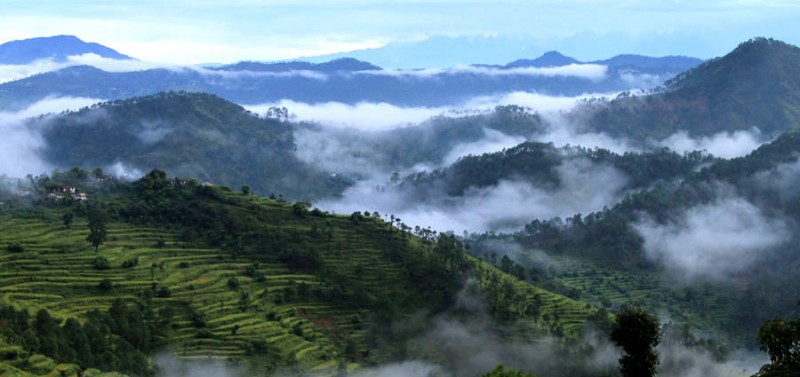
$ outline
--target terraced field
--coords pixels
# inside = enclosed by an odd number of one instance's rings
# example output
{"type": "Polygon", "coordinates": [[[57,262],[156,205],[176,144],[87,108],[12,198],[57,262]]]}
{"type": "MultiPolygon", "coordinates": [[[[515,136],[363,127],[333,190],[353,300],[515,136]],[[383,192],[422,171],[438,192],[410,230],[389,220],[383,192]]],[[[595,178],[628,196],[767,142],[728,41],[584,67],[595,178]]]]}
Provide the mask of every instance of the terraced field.
{"type": "MultiPolygon", "coordinates": [[[[187,236],[185,226],[159,226],[149,222],[131,223],[119,217],[107,223],[107,238],[97,251],[85,240],[89,232],[87,218],[71,206],[33,206],[26,209],[0,210],[0,303],[35,312],[44,308],[57,318],[84,318],[87,312],[107,309],[115,299],[150,302],[155,308],[170,309],[173,318],[165,336],[165,351],[180,359],[241,361],[265,371],[282,365],[298,370],[336,371],[344,363],[354,369],[365,358],[375,361],[392,355],[376,347],[375,319],[389,314],[395,321],[443,305],[435,300],[447,300],[440,291],[445,283],[427,263],[432,263],[435,244],[406,234],[373,217],[360,218],[306,211],[280,201],[217,190],[209,209],[227,219],[231,234],[215,246],[195,236],[187,236]],[[315,253],[324,270],[298,268],[282,258],[287,253],[315,253]],[[74,221],[66,227],[62,215],[75,211],[74,221]]],[[[516,338],[532,339],[544,334],[576,336],[585,320],[597,310],[586,304],[534,287],[470,256],[466,260],[479,285],[489,295],[499,288],[518,327],[526,330],[513,333],[516,338]]],[[[4,343],[6,358],[2,368],[39,375],[70,374],[77,370],[75,366],[59,365],[39,355],[32,355],[4,343]]]]}
{"type": "MultiPolygon", "coordinates": [[[[570,256],[550,255],[557,273],[556,280],[567,287],[578,290],[581,294],[581,300],[599,306],[607,305],[615,309],[626,303],[648,308],[659,314],[663,321],[671,321],[690,324],[693,329],[715,329],[730,320],[730,309],[736,299],[735,287],[716,285],[709,283],[691,287],[678,279],[670,278],[664,274],[657,272],[648,273],[636,270],[622,270],[618,268],[608,267],[594,261],[588,261],[570,256]]],[[[704,338],[706,334],[697,334],[704,338]]]]}
{"type": "MultiPolygon", "coordinates": [[[[172,335],[173,352],[183,358],[243,358],[256,344],[271,359],[300,363],[306,369],[328,368],[334,366],[341,340],[360,336],[354,329],[360,327],[366,315],[356,310],[342,309],[310,299],[284,299],[287,290],[296,290],[300,285],[313,287],[320,282],[313,275],[293,274],[282,264],[259,264],[256,270],[265,276],[265,281],[259,283],[242,272],[254,262],[246,257],[235,257],[221,249],[188,247],[167,230],[113,222],[108,228],[108,240],[97,253],[85,240],[88,231],[84,220],[76,220],[69,230],[62,225],[59,211],[36,211],[23,220],[0,213],[0,245],[4,245],[0,253],[0,301],[34,312],[43,307],[59,318],[80,317],[88,311],[108,308],[114,299],[142,297],[144,291],[152,286],[169,287],[169,297],[152,297],[158,305],[176,308],[172,335]],[[106,258],[111,267],[104,270],[95,269],[92,262],[99,257],[106,258]],[[19,244],[24,252],[10,253],[5,245],[19,244]],[[112,281],[112,289],[105,290],[98,287],[103,280],[112,281]],[[200,312],[204,326],[198,326],[192,318],[200,312]],[[131,260],[137,261],[135,266],[125,269],[121,264],[131,260]],[[231,286],[229,279],[236,279],[238,286],[231,286]]],[[[365,252],[361,252],[354,259],[369,262],[369,269],[389,268],[365,252]]],[[[39,374],[44,368],[37,367],[32,370],[39,374]]]]}

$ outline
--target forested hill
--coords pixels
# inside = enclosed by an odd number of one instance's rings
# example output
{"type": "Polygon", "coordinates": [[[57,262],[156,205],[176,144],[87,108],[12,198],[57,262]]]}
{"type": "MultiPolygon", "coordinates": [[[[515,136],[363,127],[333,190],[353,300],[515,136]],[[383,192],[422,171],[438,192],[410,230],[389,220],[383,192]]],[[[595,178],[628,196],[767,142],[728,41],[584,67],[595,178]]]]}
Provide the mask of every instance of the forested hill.
{"type": "Polygon", "coordinates": [[[551,143],[527,142],[499,152],[463,157],[450,166],[427,173],[417,173],[409,176],[401,183],[401,188],[426,191],[435,190],[443,190],[448,196],[462,196],[468,189],[483,188],[496,185],[503,180],[523,181],[548,190],[560,189],[562,178],[558,171],[559,167],[584,161],[597,169],[613,168],[624,174],[627,181],[623,189],[629,190],[642,189],[661,183],[681,179],[699,167],[714,160],[713,157],[698,151],[682,155],[665,148],[654,152],[617,154],[605,149],[588,149],[580,147],[556,147],[551,143]]]}
{"type": "Polygon", "coordinates": [[[177,175],[194,177],[200,180],[236,188],[249,184],[253,191],[264,195],[281,194],[288,198],[308,200],[336,194],[349,184],[348,179],[333,176],[299,160],[296,156],[291,124],[282,120],[263,118],[249,112],[240,106],[210,94],[170,92],[104,103],[73,112],[31,120],[31,126],[42,130],[46,144],[42,153],[53,165],[63,168],[78,166],[88,169],[122,164],[125,168],[146,171],[157,168],[177,175]]]}
{"type": "Polygon", "coordinates": [[[781,136],[744,157],[715,161],[675,182],[664,182],[652,188],[629,194],[618,204],[602,211],[575,216],[565,223],[560,219],[535,219],[515,236],[516,240],[530,248],[543,248],[553,253],[587,259],[633,276],[641,273],[656,279],[636,289],[667,289],[650,298],[649,304],[658,311],[685,308],[723,330],[731,337],[752,341],[751,336],[763,321],[787,313],[796,313],[797,309],[787,297],[795,297],[800,283],[800,250],[797,246],[798,225],[800,221],[800,197],[796,193],[800,132],[794,131],[781,136]],[[706,291],[704,299],[695,298],[690,291],[706,291]],[[676,281],[687,290],[671,290],[676,281]]]}
{"type": "MultiPolygon", "coordinates": [[[[474,283],[475,297],[485,297],[487,312],[472,313],[484,319],[489,314],[500,323],[523,325],[513,336],[531,340],[546,334],[574,338],[590,317],[607,324],[607,316],[591,306],[542,289],[469,256],[455,237],[426,230],[413,231],[402,223],[383,221],[379,213],[357,212],[350,215],[333,215],[308,207],[304,202],[289,203],[201,184],[191,179],[171,178],[157,170],[130,184],[102,174],[76,168],[23,182],[5,182],[0,207],[0,264],[0,348],[4,357],[0,364],[0,374],[75,375],[81,369],[92,373],[115,371],[148,376],[157,367],[150,357],[159,349],[182,359],[225,359],[242,369],[255,368],[261,376],[287,367],[291,374],[313,369],[327,372],[407,358],[447,360],[438,344],[421,347],[406,342],[421,335],[435,317],[448,314],[456,302],[456,295],[469,276],[474,283]]],[[[459,361],[446,366],[459,376],[480,376],[494,366],[481,370],[459,361]]],[[[463,309],[454,314],[462,320],[471,313],[463,309]]]]}
{"type": "Polygon", "coordinates": [[[596,112],[590,120],[591,129],[602,131],[609,134],[643,141],[649,138],[661,140],[682,129],[695,137],[718,133],[757,128],[768,137],[773,137],[785,131],[798,128],[800,124],[800,78],[797,73],[800,69],[800,48],[773,39],[757,38],[741,44],[734,50],[723,57],[711,60],[667,82],[666,87],[661,93],[644,96],[624,96],[595,108],[596,112]]]}

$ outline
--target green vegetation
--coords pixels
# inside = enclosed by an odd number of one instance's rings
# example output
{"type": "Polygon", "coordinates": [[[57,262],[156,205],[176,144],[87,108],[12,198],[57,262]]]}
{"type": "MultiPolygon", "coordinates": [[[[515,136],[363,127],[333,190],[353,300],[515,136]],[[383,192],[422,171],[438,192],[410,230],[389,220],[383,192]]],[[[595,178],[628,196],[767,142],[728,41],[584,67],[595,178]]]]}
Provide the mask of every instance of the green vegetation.
{"type": "Polygon", "coordinates": [[[706,136],[721,132],[732,132],[738,130],[749,130],[756,126],[769,137],[800,127],[800,78],[795,74],[800,60],[800,48],[772,39],[756,38],[741,44],[734,50],[723,57],[711,60],[669,81],[663,91],[650,95],[639,97],[625,93],[613,101],[587,103],[584,109],[592,114],[589,119],[592,128],[617,137],[625,137],[645,141],[649,138],[660,140],[666,138],[680,130],[686,131],[693,136],[706,136]]]}
{"type": "Polygon", "coordinates": [[[624,355],[619,359],[621,372],[624,377],[654,377],[659,363],[659,357],[654,348],[661,342],[661,331],[658,319],[652,314],[640,308],[630,307],[624,307],[617,315],[611,334],[611,340],[623,349],[624,355]]]}
{"type": "Polygon", "coordinates": [[[466,275],[475,276],[490,305],[490,311],[501,321],[524,321],[534,330],[514,335],[525,338],[551,334],[575,337],[596,308],[528,284],[466,254],[460,242],[452,235],[419,230],[419,237],[398,221],[394,226],[369,213],[333,215],[299,204],[237,193],[221,188],[201,185],[195,181],[172,178],[157,170],[131,184],[92,176],[78,169],[32,179],[34,202],[0,210],[0,244],[10,245],[0,255],[0,301],[9,313],[48,313],[50,332],[35,333],[39,345],[45,337],[57,345],[75,337],[63,336],[63,331],[84,332],[95,324],[116,322],[120,311],[145,321],[134,326],[134,319],[127,319],[129,331],[141,327],[149,339],[133,341],[128,333],[111,325],[102,337],[132,358],[106,361],[101,350],[74,354],[39,347],[0,320],[3,341],[19,350],[1,365],[38,375],[54,372],[59,368],[150,373],[153,363],[136,355],[151,352],[156,345],[168,345],[176,356],[188,359],[217,358],[239,360],[262,371],[284,366],[305,370],[330,370],[345,362],[355,366],[400,358],[405,338],[414,334],[388,334],[391,325],[423,310],[430,316],[448,310],[466,275]],[[100,248],[86,241],[94,211],[103,211],[106,236],[100,248]],[[89,200],[49,196],[73,186],[89,200]],[[43,356],[54,362],[50,370],[31,366],[32,360],[43,356]],[[74,213],[71,227],[64,227],[64,214],[74,213]],[[77,319],[81,330],[70,319],[77,319]]]}
{"type": "Polygon", "coordinates": [[[493,370],[483,375],[482,377],[535,377],[534,374],[511,370],[506,370],[503,365],[499,365],[493,370]]]}
{"type": "Polygon", "coordinates": [[[42,154],[56,166],[66,167],[79,166],[85,168],[123,164],[125,168],[146,171],[158,167],[174,175],[194,177],[199,180],[234,187],[250,184],[253,192],[265,195],[272,193],[285,195],[289,198],[308,200],[337,194],[351,183],[348,179],[333,176],[299,160],[296,155],[291,123],[260,117],[235,104],[209,94],[178,92],[171,92],[98,104],[78,111],[43,117],[31,121],[31,126],[42,129],[47,146],[42,154]]]}
{"type": "Polygon", "coordinates": [[[669,182],[687,175],[700,166],[715,161],[712,157],[699,151],[681,155],[666,148],[647,153],[631,153],[617,154],[605,149],[589,149],[581,147],[569,147],[557,148],[551,143],[526,142],[499,152],[461,158],[451,166],[428,173],[418,173],[405,179],[402,185],[409,185],[418,190],[431,190],[442,186],[448,196],[462,196],[468,188],[482,188],[498,184],[502,180],[514,179],[527,181],[547,189],[557,189],[562,185],[556,168],[563,164],[586,160],[603,167],[613,167],[626,174],[628,181],[626,189],[643,189],[662,182],[669,182]]]}
{"type": "Polygon", "coordinates": [[[761,350],[767,352],[770,357],[770,363],[762,367],[755,377],[787,377],[796,376],[800,370],[800,317],[793,320],[776,319],[765,322],[759,330],[758,335],[758,340],[760,344],[761,350]]]}

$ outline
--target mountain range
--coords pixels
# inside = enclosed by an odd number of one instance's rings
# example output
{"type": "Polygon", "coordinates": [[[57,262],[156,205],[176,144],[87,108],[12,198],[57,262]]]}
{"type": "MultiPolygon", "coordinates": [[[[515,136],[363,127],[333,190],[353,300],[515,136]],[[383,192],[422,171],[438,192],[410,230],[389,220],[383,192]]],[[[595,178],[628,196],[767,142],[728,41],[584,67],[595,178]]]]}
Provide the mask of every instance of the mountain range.
{"type": "MultiPolygon", "coordinates": [[[[442,69],[402,70],[387,70],[366,62],[346,57],[322,63],[293,62],[273,63],[243,62],[211,68],[183,67],[153,68],[135,71],[110,72],[89,66],[72,66],[10,82],[0,84],[0,109],[20,109],[49,96],[63,96],[97,98],[111,100],[174,90],[180,90],[212,93],[234,102],[251,105],[289,100],[308,103],[337,102],[352,104],[363,102],[383,102],[403,106],[457,106],[476,97],[489,96],[521,91],[558,96],[573,96],[589,93],[603,93],[654,87],[667,79],[700,63],[699,59],[679,57],[653,58],[623,55],[602,61],[583,63],[551,51],[535,60],[518,60],[504,66],[473,65],[442,69]]],[[[39,42],[31,40],[8,44],[11,52],[15,46],[36,46],[41,42],[44,50],[50,38],[39,42]]],[[[70,51],[75,54],[84,53],[86,44],[70,51]]],[[[67,47],[57,51],[63,55],[67,47]]]]}
{"type": "Polygon", "coordinates": [[[35,152],[57,171],[23,179],[0,177],[0,262],[0,328],[0,374],[73,375],[116,371],[148,375],[159,362],[147,357],[168,344],[183,359],[221,358],[266,374],[298,374],[309,370],[335,375],[383,363],[425,360],[424,369],[475,377],[503,362],[547,376],[613,375],[617,354],[606,340],[615,318],[607,313],[629,305],[643,306],[662,316],[664,375],[735,375],[742,370],[719,372],[717,362],[742,355],[729,347],[757,348],[759,325],[772,318],[800,315],[794,303],[798,284],[800,199],[796,192],[800,167],[800,48],[770,39],[755,37],[724,56],[701,63],[681,56],[658,59],[629,55],[585,63],[555,52],[502,65],[473,65],[444,70],[389,70],[349,57],[326,62],[241,63],[211,68],[150,69],[132,72],[107,72],[90,66],[75,66],[0,85],[0,106],[17,109],[52,94],[112,99],[87,108],[28,119],[19,128],[33,135],[35,152]],[[650,92],[623,92],[613,99],[588,99],[572,110],[556,114],[535,113],[521,106],[500,106],[488,112],[441,115],[417,125],[368,131],[293,120],[277,107],[271,116],[254,115],[239,104],[292,99],[311,103],[381,101],[408,106],[439,106],[482,94],[516,90],[568,95],[587,89],[633,88],[631,75],[664,77],[673,70],[681,72],[650,92]],[[702,151],[673,152],[662,143],[677,133],[700,139],[752,131],[764,144],[742,157],[724,159],[702,151]],[[629,148],[620,152],[543,140],[610,139],[629,148]],[[92,169],[114,165],[141,172],[132,182],[92,169]],[[445,227],[464,218],[460,225],[481,224],[458,235],[445,227]]]}

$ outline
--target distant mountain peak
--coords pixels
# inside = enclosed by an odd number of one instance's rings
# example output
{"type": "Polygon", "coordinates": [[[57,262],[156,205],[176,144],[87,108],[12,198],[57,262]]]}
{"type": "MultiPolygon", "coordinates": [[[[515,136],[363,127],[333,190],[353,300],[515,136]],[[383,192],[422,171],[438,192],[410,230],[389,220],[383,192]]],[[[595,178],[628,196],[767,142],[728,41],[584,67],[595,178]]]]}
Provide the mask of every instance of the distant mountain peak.
{"type": "Polygon", "coordinates": [[[765,84],[770,86],[781,82],[785,86],[790,84],[800,83],[794,74],[800,67],[800,48],[772,38],[758,37],[741,43],[732,51],[722,57],[710,60],[699,66],[682,74],[667,82],[667,86],[673,90],[677,90],[701,86],[702,87],[732,85],[742,86],[742,78],[760,88],[765,84]]]}
{"type": "Polygon", "coordinates": [[[75,36],[71,35],[57,35],[55,36],[34,38],[7,42],[0,45],[0,64],[19,65],[24,64],[28,64],[34,61],[44,59],[52,59],[59,62],[64,61],[70,56],[86,54],[95,54],[102,57],[110,59],[125,60],[134,59],[129,56],[120,53],[108,47],[95,43],[86,42],[75,36]]]}
{"type": "Polygon", "coordinates": [[[564,66],[572,64],[578,64],[581,62],[576,59],[564,55],[557,51],[548,51],[539,57],[533,60],[527,59],[523,59],[517,60],[506,65],[506,68],[533,67],[542,68],[564,66]]]}

